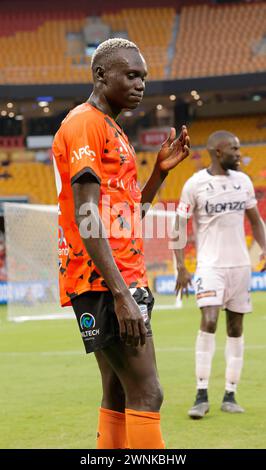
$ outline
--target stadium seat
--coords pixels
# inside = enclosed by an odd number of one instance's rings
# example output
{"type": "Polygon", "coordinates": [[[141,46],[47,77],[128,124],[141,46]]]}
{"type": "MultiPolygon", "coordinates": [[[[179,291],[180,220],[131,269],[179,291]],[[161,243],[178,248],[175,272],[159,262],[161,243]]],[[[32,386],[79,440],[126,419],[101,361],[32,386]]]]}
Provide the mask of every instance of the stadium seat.
{"type": "Polygon", "coordinates": [[[176,78],[207,76],[264,71],[266,67],[266,56],[256,54],[255,49],[265,35],[265,26],[266,4],[261,2],[257,4],[253,2],[249,4],[233,5],[195,5],[182,8],[180,16],[179,27],[176,42],[176,51],[172,66],[171,77],[176,78]]]}
{"type": "MultiPolygon", "coordinates": [[[[13,162],[8,167],[8,173],[12,176],[7,179],[1,180],[1,186],[0,195],[2,196],[27,195],[32,203],[52,204],[56,204],[57,199],[56,192],[53,169],[52,165],[48,165],[41,163],[21,163],[13,162]]],[[[13,154],[12,159],[16,160],[13,154]]]]}
{"type": "MultiPolygon", "coordinates": [[[[86,13],[77,11],[74,15],[73,11],[62,14],[58,12],[47,16],[44,12],[37,15],[27,12],[18,19],[13,15],[9,16],[10,28],[0,28],[0,46],[1,50],[0,69],[3,84],[46,83],[83,83],[91,81],[91,73],[89,69],[90,59],[84,55],[70,54],[68,50],[67,33],[81,32],[86,19],[86,13]]],[[[125,31],[130,39],[138,44],[147,60],[150,70],[149,79],[161,79],[165,77],[165,69],[168,64],[167,50],[171,39],[175,10],[171,8],[137,8],[135,9],[121,9],[117,14],[102,14],[102,20],[111,27],[113,33],[125,31]]],[[[7,16],[3,14],[0,24],[4,26],[7,16]]]]}
{"type": "Polygon", "coordinates": [[[193,146],[205,146],[209,135],[218,129],[224,129],[237,135],[242,143],[250,143],[254,142],[257,143],[266,141],[266,114],[262,115],[238,117],[229,117],[197,119],[197,120],[189,125],[189,132],[193,146]]]}

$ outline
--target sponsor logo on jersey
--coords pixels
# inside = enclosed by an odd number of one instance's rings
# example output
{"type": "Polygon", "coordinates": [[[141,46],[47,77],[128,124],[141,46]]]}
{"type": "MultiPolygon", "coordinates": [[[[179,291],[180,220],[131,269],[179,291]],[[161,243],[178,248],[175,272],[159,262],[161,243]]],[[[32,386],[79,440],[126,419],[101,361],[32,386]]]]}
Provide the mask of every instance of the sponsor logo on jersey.
{"type": "Polygon", "coordinates": [[[64,231],[62,227],[62,226],[59,225],[59,238],[58,236],[59,247],[58,249],[59,257],[63,255],[64,256],[68,256],[69,252],[69,248],[68,244],[64,235],[64,231]]]}
{"type": "Polygon", "coordinates": [[[85,155],[85,157],[89,157],[91,161],[94,161],[95,159],[96,153],[92,150],[90,149],[89,145],[85,145],[87,146],[81,147],[77,150],[74,150],[73,153],[71,160],[72,164],[73,162],[81,160],[85,155]]]}
{"type": "Polygon", "coordinates": [[[228,212],[233,211],[241,211],[245,210],[246,202],[247,201],[243,201],[223,202],[214,204],[207,201],[205,205],[205,209],[207,214],[211,215],[228,212]]]}
{"type": "Polygon", "coordinates": [[[121,144],[119,147],[120,165],[127,163],[129,163],[130,159],[129,158],[129,153],[130,149],[129,148],[120,136],[119,138],[120,144],[121,144]]]}
{"type": "Polygon", "coordinates": [[[214,191],[214,187],[211,182],[208,182],[208,186],[206,188],[207,193],[209,190],[209,192],[212,191],[210,192],[214,191]]]}
{"type": "Polygon", "coordinates": [[[107,184],[109,191],[115,192],[121,190],[126,190],[131,192],[135,192],[138,186],[136,180],[133,178],[126,182],[121,178],[120,178],[113,177],[108,179],[107,184]]]}

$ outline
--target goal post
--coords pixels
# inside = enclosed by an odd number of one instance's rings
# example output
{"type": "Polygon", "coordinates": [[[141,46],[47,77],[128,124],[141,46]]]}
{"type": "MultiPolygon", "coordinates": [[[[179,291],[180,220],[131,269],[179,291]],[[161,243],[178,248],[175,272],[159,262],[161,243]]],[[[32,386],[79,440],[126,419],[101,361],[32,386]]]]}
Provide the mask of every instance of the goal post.
{"type": "Polygon", "coordinates": [[[58,270],[57,244],[58,236],[58,218],[56,206],[13,203],[4,203],[4,209],[6,246],[8,314],[8,319],[15,321],[36,320],[72,317],[72,308],[62,308],[59,303],[58,270]]]}

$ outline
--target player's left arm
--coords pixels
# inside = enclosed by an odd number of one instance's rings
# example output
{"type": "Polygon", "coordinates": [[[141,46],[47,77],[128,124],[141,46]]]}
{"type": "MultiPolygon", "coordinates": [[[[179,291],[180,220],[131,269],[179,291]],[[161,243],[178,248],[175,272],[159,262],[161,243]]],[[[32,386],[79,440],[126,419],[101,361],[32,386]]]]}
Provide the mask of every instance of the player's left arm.
{"type": "Polygon", "coordinates": [[[262,250],[260,257],[261,260],[264,260],[264,266],[262,270],[265,271],[266,269],[266,237],[265,226],[257,208],[258,207],[252,207],[254,208],[246,209],[246,214],[248,218],[251,225],[254,238],[257,242],[262,250]]]}
{"type": "MultiPolygon", "coordinates": [[[[189,155],[190,140],[186,126],[183,125],[179,136],[176,139],[176,132],[175,128],[171,128],[169,136],[166,141],[162,145],[157,157],[156,162],[152,173],[142,191],[142,197],[141,201],[142,205],[151,204],[159,188],[164,180],[167,176],[169,171],[174,168],[189,155]]],[[[145,215],[146,211],[143,211],[143,216],[145,215]]]]}

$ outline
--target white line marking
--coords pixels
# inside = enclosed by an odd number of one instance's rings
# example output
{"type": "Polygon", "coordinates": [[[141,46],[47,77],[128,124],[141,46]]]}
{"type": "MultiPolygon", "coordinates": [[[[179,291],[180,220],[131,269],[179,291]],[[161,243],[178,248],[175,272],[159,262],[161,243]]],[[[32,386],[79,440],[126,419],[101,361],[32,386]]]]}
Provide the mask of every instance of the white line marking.
{"type": "MultiPolygon", "coordinates": [[[[70,350],[68,351],[50,351],[20,352],[0,352],[0,356],[6,357],[7,356],[13,357],[22,356],[30,356],[30,355],[47,357],[52,356],[74,356],[83,355],[86,353],[82,350],[70,350]]],[[[173,347],[163,348],[157,347],[155,352],[193,352],[195,348],[191,347],[173,347]]],[[[246,345],[245,350],[266,350],[266,344],[261,345],[246,345]]],[[[224,346],[220,346],[215,349],[220,350],[224,350],[224,346]]]]}
{"type": "MultiPolygon", "coordinates": [[[[52,313],[48,314],[32,315],[27,315],[29,316],[24,315],[12,317],[8,319],[16,323],[21,323],[26,321],[30,321],[51,320],[70,319],[74,319],[75,317],[74,313],[67,312],[65,313],[55,313],[57,314],[52,313]]],[[[175,305],[159,305],[154,307],[153,311],[163,310],[167,309],[168,310],[173,310],[177,309],[175,305]]]]}
{"type": "Polygon", "coordinates": [[[21,323],[26,321],[30,321],[49,320],[54,320],[69,319],[73,319],[75,318],[74,313],[68,313],[52,314],[53,313],[45,315],[40,315],[18,316],[9,318],[9,320],[17,323],[21,323]]]}

